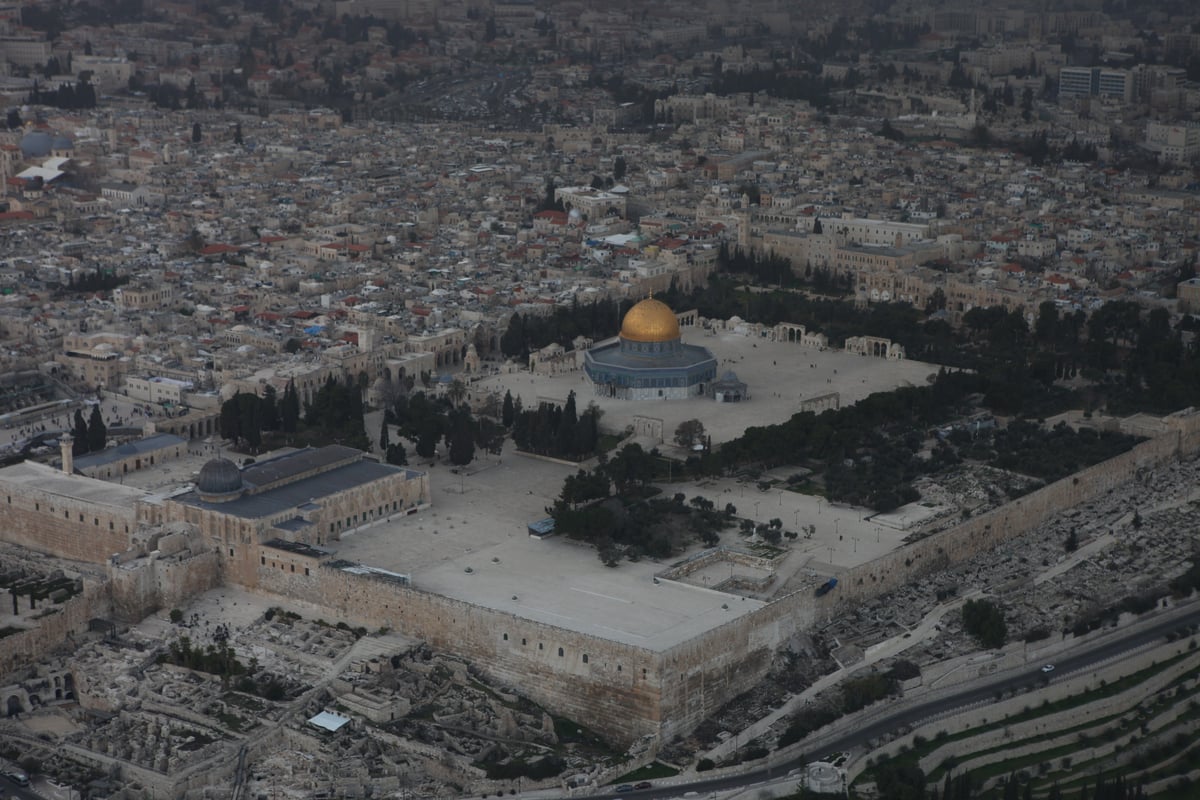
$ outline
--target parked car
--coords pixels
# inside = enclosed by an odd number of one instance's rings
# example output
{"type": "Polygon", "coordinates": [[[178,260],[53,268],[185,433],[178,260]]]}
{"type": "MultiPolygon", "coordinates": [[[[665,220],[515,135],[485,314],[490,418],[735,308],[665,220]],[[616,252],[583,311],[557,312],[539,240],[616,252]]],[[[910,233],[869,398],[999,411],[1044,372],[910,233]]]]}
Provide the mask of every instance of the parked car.
{"type": "Polygon", "coordinates": [[[623,784],[615,787],[615,792],[619,793],[623,793],[633,791],[634,787],[629,784],[623,784]]]}
{"type": "Polygon", "coordinates": [[[652,788],[652,784],[647,781],[643,781],[634,785],[634,789],[638,790],[642,790],[652,788]]]}
{"type": "Polygon", "coordinates": [[[1055,666],[1052,664],[1047,664],[1041,667],[1041,673],[1049,673],[1055,671],[1055,666]]]}
{"type": "Polygon", "coordinates": [[[19,786],[28,787],[30,783],[28,776],[23,772],[15,770],[12,770],[5,772],[5,776],[11,781],[19,786]]]}

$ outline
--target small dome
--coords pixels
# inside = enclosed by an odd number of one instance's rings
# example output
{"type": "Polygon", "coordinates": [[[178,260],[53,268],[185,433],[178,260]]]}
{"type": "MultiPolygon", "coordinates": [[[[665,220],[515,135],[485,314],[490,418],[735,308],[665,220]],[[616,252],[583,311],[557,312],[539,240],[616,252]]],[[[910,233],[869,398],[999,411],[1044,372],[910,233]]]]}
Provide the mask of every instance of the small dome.
{"type": "Polygon", "coordinates": [[[621,338],[638,342],[662,342],[678,340],[681,336],[678,321],[674,313],[666,304],[652,298],[648,298],[638,303],[629,310],[624,317],[620,333],[621,338]]]}
{"type": "Polygon", "coordinates": [[[52,136],[44,131],[33,131],[23,136],[20,142],[20,148],[24,158],[41,158],[50,154],[53,144],[52,136]]]}
{"type": "Polygon", "coordinates": [[[235,463],[228,459],[222,458],[216,458],[209,461],[202,467],[196,485],[196,491],[205,500],[217,502],[237,498],[241,493],[243,488],[241,472],[235,463]]]}

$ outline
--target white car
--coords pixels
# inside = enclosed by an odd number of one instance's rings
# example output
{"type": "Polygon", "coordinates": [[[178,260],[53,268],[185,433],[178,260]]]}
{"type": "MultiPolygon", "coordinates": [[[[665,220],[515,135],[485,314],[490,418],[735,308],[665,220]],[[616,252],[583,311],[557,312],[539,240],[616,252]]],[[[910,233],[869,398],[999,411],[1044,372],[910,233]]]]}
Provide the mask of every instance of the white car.
{"type": "Polygon", "coordinates": [[[1050,673],[1055,670],[1055,666],[1052,664],[1047,664],[1041,667],[1041,673],[1050,673]]]}

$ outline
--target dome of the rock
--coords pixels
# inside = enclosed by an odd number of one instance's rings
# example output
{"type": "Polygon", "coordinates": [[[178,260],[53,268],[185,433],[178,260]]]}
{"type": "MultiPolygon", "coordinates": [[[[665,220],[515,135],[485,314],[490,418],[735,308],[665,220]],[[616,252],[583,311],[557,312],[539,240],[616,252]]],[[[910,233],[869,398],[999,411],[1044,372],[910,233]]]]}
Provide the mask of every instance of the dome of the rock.
{"type": "Polygon", "coordinates": [[[652,298],[646,298],[635,305],[625,314],[620,333],[621,338],[638,342],[663,342],[679,339],[681,335],[678,321],[674,313],[666,304],[652,298]]]}

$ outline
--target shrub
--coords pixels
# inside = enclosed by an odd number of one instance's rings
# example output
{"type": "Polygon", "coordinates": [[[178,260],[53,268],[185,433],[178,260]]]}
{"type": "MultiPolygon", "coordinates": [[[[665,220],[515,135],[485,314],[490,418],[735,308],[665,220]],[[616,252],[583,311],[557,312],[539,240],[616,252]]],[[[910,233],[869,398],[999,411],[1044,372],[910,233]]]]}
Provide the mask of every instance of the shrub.
{"type": "Polygon", "coordinates": [[[696,769],[697,772],[704,772],[709,771],[715,768],[715,762],[708,758],[702,758],[697,762],[696,769]]]}
{"type": "Polygon", "coordinates": [[[964,629],[983,646],[990,649],[995,649],[1003,646],[1007,639],[1007,628],[1001,610],[988,600],[968,600],[964,606],[962,613],[964,629]]]}

